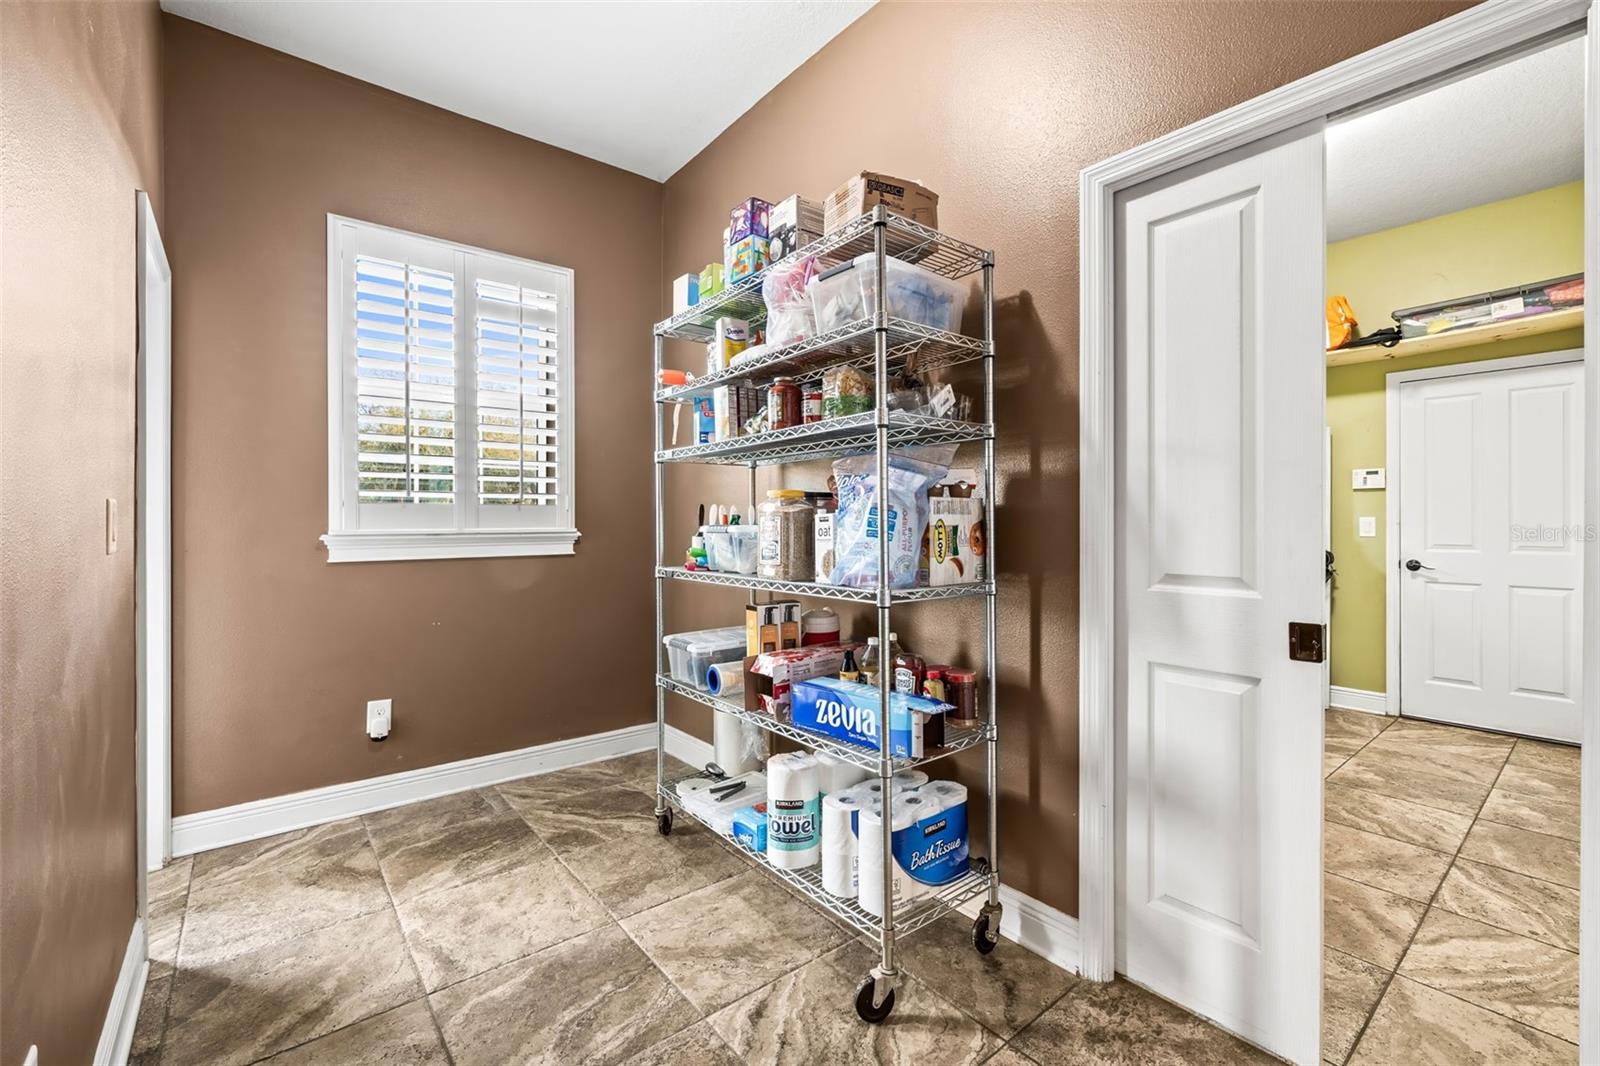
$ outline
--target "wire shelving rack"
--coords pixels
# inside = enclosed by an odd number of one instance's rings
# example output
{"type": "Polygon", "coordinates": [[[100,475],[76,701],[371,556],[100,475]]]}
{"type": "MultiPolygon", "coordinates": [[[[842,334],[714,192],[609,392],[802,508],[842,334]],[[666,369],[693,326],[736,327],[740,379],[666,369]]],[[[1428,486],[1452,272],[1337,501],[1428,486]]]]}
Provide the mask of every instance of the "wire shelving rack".
{"type": "MultiPolygon", "coordinates": [[[[666,697],[675,693],[805,747],[827,753],[875,773],[888,795],[892,774],[983,745],[986,751],[986,821],[989,856],[973,859],[969,873],[935,892],[895,906],[891,877],[886,876],[879,914],[826,891],[816,869],[784,870],[730,841],[728,845],[789,887],[879,943],[879,960],[858,987],[854,1006],[862,1018],[875,1023],[889,1017],[898,978],[897,940],[974,899],[984,901],[973,927],[974,947],[987,954],[997,941],[1001,916],[998,865],[995,523],[993,254],[878,207],[796,252],[790,258],[815,255],[825,266],[873,253],[879,293],[887,292],[885,260],[892,255],[953,280],[982,273],[982,338],[941,331],[888,315],[882,299],[872,317],[774,350],[760,358],[680,386],[657,388],[667,339],[707,341],[721,316],[739,317],[757,326],[766,320],[761,288],[763,271],[654,326],[654,444],[657,821],[662,834],[670,833],[675,811],[695,817],[682,806],[677,779],[666,775],[666,697]],[[665,663],[664,601],[669,581],[745,589],[750,597],[781,595],[874,604],[880,647],[888,648],[894,606],[972,596],[983,598],[985,672],[982,723],[978,729],[946,730],[945,744],[920,759],[897,759],[889,755],[887,729],[880,730],[882,748],[875,751],[835,741],[675,681],[665,663]],[[888,514],[888,453],[906,445],[982,442],[987,580],[965,584],[901,589],[888,588],[888,541],[879,538],[878,582],[870,588],[777,580],[717,571],[693,570],[665,564],[665,470],[668,463],[692,462],[747,467],[750,511],[754,514],[757,466],[808,461],[854,454],[876,454],[879,514],[888,514]],[[838,365],[870,370],[875,384],[873,411],[707,444],[668,448],[664,440],[665,405],[690,401],[734,380],[768,383],[777,375],[814,374],[838,365]],[[890,410],[888,388],[891,375],[902,368],[939,369],[981,360],[983,371],[981,422],[968,422],[890,410]]],[[[892,819],[885,817],[880,842],[884,870],[892,868],[892,819]]],[[[893,670],[879,674],[880,707],[888,707],[893,670]]]]}

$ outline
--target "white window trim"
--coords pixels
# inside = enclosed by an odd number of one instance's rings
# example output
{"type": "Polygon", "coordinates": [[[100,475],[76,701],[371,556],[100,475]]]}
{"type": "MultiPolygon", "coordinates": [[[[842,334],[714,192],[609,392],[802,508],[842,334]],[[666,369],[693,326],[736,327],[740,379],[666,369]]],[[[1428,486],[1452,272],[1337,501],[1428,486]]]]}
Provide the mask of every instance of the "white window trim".
{"type": "Polygon", "coordinates": [[[576,501],[574,440],[575,342],[573,300],[575,284],[573,270],[330,213],[327,217],[328,531],[320,539],[328,550],[328,563],[573,555],[580,533],[575,527],[576,501]],[[561,310],[562,360],[560,424],[560,446],[565,465],[565,498],[570,525],[555,527],[408,530],[404,529],[346,529],[346,493],[349,488],[346,466],[347,378],[343,345],[343,279],[339,227],[354,225],[439,244],[479,256],[521,261],[564,274],[568,281],[568,298],[561,310]]]}

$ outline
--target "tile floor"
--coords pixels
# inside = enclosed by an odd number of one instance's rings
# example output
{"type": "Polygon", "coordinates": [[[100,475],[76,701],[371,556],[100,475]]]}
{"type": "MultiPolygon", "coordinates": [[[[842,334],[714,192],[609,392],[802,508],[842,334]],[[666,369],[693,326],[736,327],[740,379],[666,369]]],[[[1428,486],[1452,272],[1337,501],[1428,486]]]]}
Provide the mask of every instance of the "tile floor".
{"type": "Polygon", "coordinates": [[[1273,1061],[1133,985],[1084,983],[1008,941],[984,958],[970,947],[970,921],[955,914],[904,942],[905,980],[889,1023],[869,1028],[850,1006],[856,984],[874,962],[874,952],[826,914],[797,899],[684,818],[662,839],[651,816],[655,756],[649,753],[567,770],[211,852],[172,864],[152,880],[151,970],[135,1041],[136,1064],[386,1064],[615,1063],[696,1066],[993,1063],[997,1066],[1273,1061]]]}
{"type": "MultiPolygon", "coordinates": [[[[872,949],[684,820],[664,839],[650,816],[655,757],[647,752],[197,855],[152,877],[151,970],[134,1045],[135,1064],[404,1064],[609,1063],[709,1066],[741,1064],[992,1063],[998,1066],[1275,1061],[1183,1011],[1130,985],[1083,983],[1008,941],[985,959],[969,947],[970,922],[953,915],[906,942],[896,1012],[879,1028],[861,1024],[849,1006],[855,984],[873,963],[872,949]]],[[[1560,747],[1336,710],[1327,715],[1324,1054],[1334,1063],[1576,1062],[1577,752],[1560,747]]]]}
{"type": "Polygon", "coordinates": [[[1324,765],[1324,1055],[1332,1064],[1375,1064],[1577,1063],[1578,749],[1452,727],[1335,709],[1327,714],[1324,765]]]}

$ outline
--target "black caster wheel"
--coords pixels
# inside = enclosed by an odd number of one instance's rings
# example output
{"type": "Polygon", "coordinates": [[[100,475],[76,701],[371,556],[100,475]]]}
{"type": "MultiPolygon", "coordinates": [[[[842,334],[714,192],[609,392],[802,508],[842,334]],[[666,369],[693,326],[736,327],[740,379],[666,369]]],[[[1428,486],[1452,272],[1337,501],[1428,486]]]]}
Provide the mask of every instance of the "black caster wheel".
{"type": "Polygon", "coordinates": [[[974,947],[980,954],[987,955],[993,951],[997,943],[997,937],[992,935],[990,931],[990,914],[983,913],[974,921],[972,937],[974,947]]]}
{"type": "Polygon", "coordinates": [[[990,872],[990,865],[986,857],[978,856],[971,859],[971,864],[973,871],[981,877],[987,877],[990,872]]]}
{"type": "Polygon", "coordinates": [[[876,982],[873,976],[869,973],[858,986],[855,998],[855,1009],[862,1020],[871,1024],[878,1024],[887,1019],[893,1009],[895,1001],[894,989],[890,988],[883,1000],[875,1006],[873,1001],[876,982]]]}
{"type": "Polygon", "coordinates": [[[670,808],[657,814],[656,816],[658,831],[662,836],[667,836],[671,833],[673,822],[671,809],[670,808]]]}

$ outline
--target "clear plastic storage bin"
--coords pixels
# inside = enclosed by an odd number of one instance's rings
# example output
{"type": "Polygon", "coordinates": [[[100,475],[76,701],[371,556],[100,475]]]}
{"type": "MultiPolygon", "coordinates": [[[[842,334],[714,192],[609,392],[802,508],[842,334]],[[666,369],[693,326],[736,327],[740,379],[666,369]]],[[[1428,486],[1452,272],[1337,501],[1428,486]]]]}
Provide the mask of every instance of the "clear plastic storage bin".
{"type": "Polygon", "coordinates": [[[744,659],[747,643],[746,630],[742,625],[668,635],[662,639],[668,650],[671,677],[678,682],[692,685],[701,691],[709,691],[706,674],[712,664],[744,659]]]}
{"type": "MultiPolygon", "coordinates": [[[[964,282],[949,279],[893,257],[886,257],[887,313],[892,317],[959,334],[969,289],[964,282]]],[[[866,253],[813,279],[808,290],[820,332],[825,332],[853,322],[871,318],[877,311],[875,254],[866,253]]]]}

